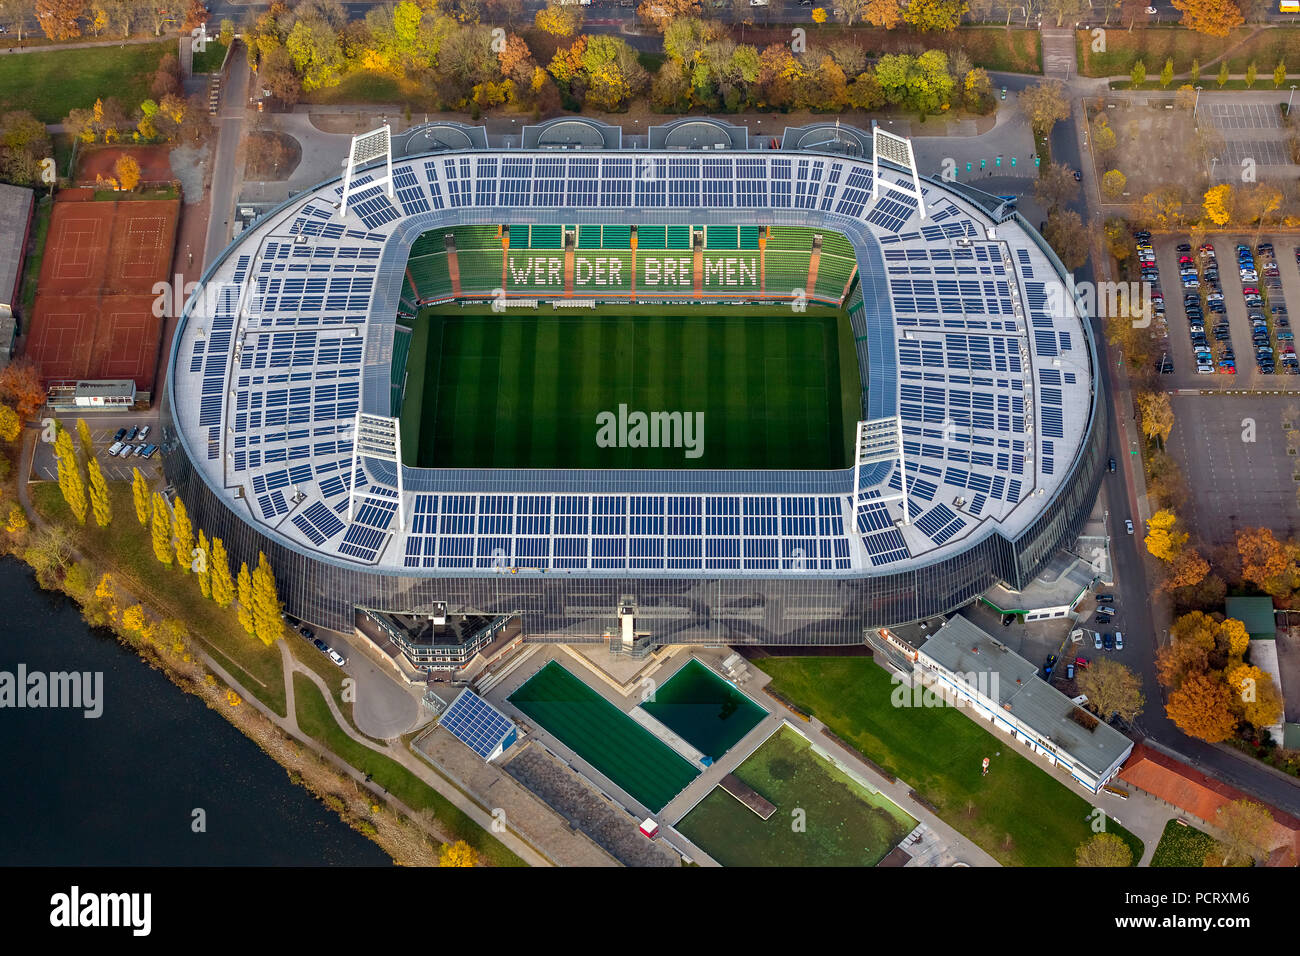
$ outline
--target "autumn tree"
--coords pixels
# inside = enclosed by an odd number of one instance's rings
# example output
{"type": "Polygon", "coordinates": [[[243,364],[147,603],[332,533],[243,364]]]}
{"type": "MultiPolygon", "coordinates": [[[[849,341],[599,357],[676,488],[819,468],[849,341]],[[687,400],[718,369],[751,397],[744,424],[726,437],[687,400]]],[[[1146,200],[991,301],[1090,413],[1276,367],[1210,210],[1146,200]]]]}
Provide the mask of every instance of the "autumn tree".
{"type": "Polygon", "coordinates": [[[1137,89],[1142,86],[1146,79],[1146,69],[1144,61],[1140,59],[1133,64],[1130,76],[1132,88],[1137,89]]]}
{"type": "Polygon", "coordinates": [[[192,569],[197,577],[201,593],[206,598],[211,598],[212,594],[211,561],[211,549],[210,544],[203,530],[198,531],[197,544],[198,555],[192,569]]]}
{"type": "Polygon", "coordinates": [[[1089,667],[1079,669],[1076,673],[1076,683],[1081,693],[1087,695],[1089,703],[1104,720],[1117,713],[1125,722],[1132,722],[1142,711],[1145,703],[1141,677],[1125,666],[1109,658],[1099,658],[1091,663],[1089,667]]]}
{"type": "Polygon", "coordinates": [[[1246,583],[1254,585],[1275,598],[1285,600],[1300,586],[1300,549],[1293,544],[1278,541],[1271,530],[1261,527],[1241,529],[1236,534],[1236,550],[1239,558],[1242,578],[1246,583]]]}
{"type": "Polygon", "coordinates": [[[637,13],[643,23],[652,26],[661,33],[664,33],[672,22],[679,19],[698,17],[701,11],[699,0],[644,0],[637,8],[637,13]]]}
{"type": "Polygon", "coordinates": [[[139,523],[143,526],[148,525],[151,512],[151,508],[148,485],[138,467],[133,467],[133,479],[132,488],[135,510],[139,523]]]}
{"type": "Polygon", "coordinates": [[[76,422],[76,428],[82,454],[87,460],[94,457],[94,445],[93,438],[87,424],[84,419],[78,418],[76,422]]]}
{"type": "Polygon", "coordinates": [[[114,165],[114,170],[121,190],[130,192],[135,190],[139,185],[141,176],[141,169],[138,162],[131,155],[123,154],[118,157],[114,165]]]}
{"type": "Polygon", "coordinates": [[[1163,561],[1170,562],[1175,560],[1188,540],[1189,534],[1178,529],[1178,518],[1170,509],[1160,509],[1153,514],[1147,523],[1148,532],[1145,538],[1145,544],[1149,553],[1163,561]]]}
{"type": "Polygon", "coordinates": [[[1251,89],[1256,81],[1258,73],[1256,64],[1253,60],[1248,63],[1245,73],[1244,79],[1247,89],[1251,89]]]}
{"type": "Polygon", "coordinates": [[[1245,22],[1238,6],[1231,0],[1173,0],[1173,6],[1182,13],[1182,25],[1197,32],[1216,37],[1227,37],[1231,31],[1245,22]]]}
{"type": "Polygon", "coordinates": [[[1282,84],[1286,81],[1287,73],[1285,62],[1280,59],[1278,63],[1275,67],[1273,75],[1273,80],[1276,88],[1280,88],[1282,84]]]}
{"type": "Polygon", "coordinates": [[[1117,169],[1112,169],[1104,173],[1101,180],[1101,189],[1104,196],[1109,200],[1114,201],[1120,199],[1127,185],[1127,177],[1117,169]]]}
{"type": "Polygon", "coordinates": [[[1119,868],[1132,866],[1133,862],[1132,850],[1125,841],[1116,834],[1105,832],[1095,834],[1079,846],[1076,850],[1076,865],[1080,867],[1094,867],[1119,868]]]}
{"type": "Polygon", "coordinates": [[[1200,584],[1210,572],[1210,565],[1195,548],[1186,547],[1175,556],[1163,585],[1166,592],[1195,587],[1200,584]]]}
{"type": "Polygon", "coordinates": [[[97,458],[90,456],[87,461],[87,467],[89,479],[89,488],[90,504],[96,523],[100,527],[107,527],[111,521],[112,515],[112,503],[102,470],[97,458]]]}
{"type": "Polygon", "coordinates": [[[1225,58],[1221,63],[1219,70],[1216,76],[1217,85],[1221,88],[1225,86],[1230,77],[1227,60],[1225,58]]]}
{"type": "Polygon", "coordinates": [[[1162,89],[1167,89],[1174,77],[1174,66],[1172,58],[1167,58],[1160,74],[1160,84],[1162,89]]]}
{"type": "Polygon", "coordinates": [[[22,423],[14,409],[7,405],[0,405],[0,440],[11,443],[17,439],[22,429],[22,423]]]}
{"type": "Polygon", "coordinates": [[[1066,269],[1072,271],[1081,267],[1087,260],[1090,244],[1090,239],[1080,215],[1072,210],[1058,209],[1049,214],[1043,236],[1060,258],[1066,269]]]}
{"type": "Polygon", "coordinates": [[[1266,855],[1269,850],[1275,822],[1267,806],[1247,799],[1240,799],[1222,805],[1217,809],[1215,822],[1221,833],[1220,843],[1224,851],[1224,864],[1234,861],[1252,861],[1266,855]]]}
{"type": "Polygon", "coordinates": [[[1070,117],[1070,107],[1064,84],[1060,80],[1049,79],[1028,87],[1019,93],[1018,100],[1019,107],[1029,120],[1036,135],[1046,137],[1057,123],[1070,117]]]}
{"type": "Polygon", "coordinates": [[[144,638],[149,637],[149,623],[141,604],[134,604],[123,611],[121,625],[122,629],[129,633],[144,638]]]}
{"type": "Polygon", "coordinates": [[[247,562],[243,562],[237,579],[237,590],[238,602],[237,615],[240,624],[249,635],[256,635],[256,626],[253,611],[253,602],[252,581],[247,562]]]}
{"type": "Polygon", "coordinates": [[[88,506],[85,484],[73,445],[71,435],[66,429],[59,428],[56,435],[55,450],[57,465],[58,483],[64,499],[78,523],[84,525],[88,506]]]}
{"type": "Polygon", "coordinates": [[[151,539],[153,551],[157,560],[164,565],[170,565],[173,559],[171,521],[171,515],[166,501],[160,493],[154,492],[152,499],[151,539]]]}
{"type": "Polygon", "coordinates": [[[1138,409],[1141,415],[1142,429],[1148,439],[1157,439],[1162,443],[1167,441],[1174,425],[1174,417],[1171,402],[1167,392],[1141,392],[1137,397],[1138,409]]]}
{"type": "Polygon", "coordinates": [[[0,373],[0,396],[14,404],[18,415],[24,421],[32,419],[45,403],[46,391],[41,382],[40,372],[34,362],[27,358],[20,358],[9,363],[0,373]]]}
{"type": "Polygon", "coordinates": [[[1224,673],[1225,681],[1233,696],[1233,711],[1242,720],[1261,730],[1279,722],[1283,713],[1283,701],[1272,676],[1257,666],[1242,662],[1231,667],[1224,673]]]}
{"type": "Polygon", "coordinates": [[[1078,197],[1079,185],[1074,178],[1074,171],[1068,164],[1052,163],[1040,170],[1039,176],[1034,185],[1034,197],[1049,215],[1078,197]]]}
{"type": "Polygon", "coordinates": [[[1232,695],[1227,685],[1206,674],[1188,674],[1176,690],[1169,694],[1166,710],[1167,715],[1182,731],[1190,736],[1212,743],[1220,742],[1233,736],[1238,720],[1232,712],[1232,695]]]}
{"type": "Polygon", "coordinates": [[[228,557],[223,541],[219,538],[214,538],[212,542],[212,550],[210,566],[211,570],[211,592],[212,600],[221,608],[229,607],[235,596],[235,585],[231,575],[228,557]]]}
{"type": "MultiPolygon", "coordinates": [[[[584,17],[580,6],[576,4],[561,4],[552,2],[535,14],[534,23],[536,28],[550,35],[565,38],[575,36],[582,28],[584,17]]],[[[647,4],[658,4],[660,0],[647,0],[647,4]]]]}
{"type": "Polygon", "coordinates": [[[439,867],[473,867],[479,865],[479,854],[467,841],[460,840],[450,844],[443,844],[439,850],[439,867]]]}
{"type": "Polygon", "coordinates": [[[42,30],[51,41],[60,42],[81,36],[79,21],[85,7],[84,0],[35,0],[35,16],[42,30]]]}
{"type": "Polygon", "coordinates": [[[193,527],[183,500],[177,497],[174,504],[173,525],[173,542],[178,567],[183,571],[189,571],[193,560],[194,538],[193,527]]]}
{"type": "Polygon", "coordinates": [[[866,0],[863,18],[871,25],[889,30],[894,28],[901,22],[903,15],[903,10],[899,0],[866,0]]]}
{"type": "Polygon", "coordinates": [[[6,532],[20,538],[26,533],[30,526],[26,513],[21,504],[16,502],[10,505],[5,528],[6,532]]]}
{"type": "Polygon", "coordinates": [[[949,31],[955,30],[959,26],[961,18],[969,9],[965,0],[908,0],[903,16],[904,21],[918,32],[949,31]]]}
{"type": "Polygon", "coordinates": [[[1214,223],[1219,226],[1227,226],[1232,219],[1235,208],[1235,196],[1233,186],[1227,182],[1210,187],[1204,194],[1203,204],[1206,216],[1214,223]]]}

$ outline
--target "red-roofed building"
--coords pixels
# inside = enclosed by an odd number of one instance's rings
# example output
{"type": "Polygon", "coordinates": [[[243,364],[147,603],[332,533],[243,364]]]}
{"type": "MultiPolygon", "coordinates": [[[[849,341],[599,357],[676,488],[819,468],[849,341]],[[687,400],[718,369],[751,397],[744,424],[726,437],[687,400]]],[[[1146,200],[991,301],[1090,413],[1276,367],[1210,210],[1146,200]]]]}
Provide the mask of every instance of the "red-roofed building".
{"type": "MultiPolygon", "coordinates": [[[[1120,780],[1180,810],[1197,821],[1213,826],[1217,825],[1217,811],[1224,804],[1243,799],[1262,802],[1229,785],[1213,779],[1185,764],[1153,749],[1142,743],[1138,743],[1118,775],[1120,780]]],[[[1273,816],[1275,827],[1268,848],[1271,852],[1267,865],[1280,866],[1294,866],[1300,854],[1300,820],[1265,804],[1273,816]]]]}

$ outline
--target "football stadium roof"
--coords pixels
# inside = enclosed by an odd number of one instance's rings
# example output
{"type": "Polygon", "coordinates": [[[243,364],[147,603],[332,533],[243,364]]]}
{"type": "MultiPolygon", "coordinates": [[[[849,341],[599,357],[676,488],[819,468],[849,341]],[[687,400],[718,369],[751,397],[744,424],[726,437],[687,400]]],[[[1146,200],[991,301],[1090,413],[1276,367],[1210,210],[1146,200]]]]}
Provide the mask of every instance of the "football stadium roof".
{"type": "MultiPolygon", "coordinates": [[[[184,452],[213,493],[258,531],[299,553],[346,567],[451,577],[518,569],[614,576],[718,576],[799,572],[849,577],[895,572],[948,557],[997,532],[1010,539],[1028,529],[1062,491],[1095,413],[1093,346],[1071,299],[1051,307],[1063,273],[1049,248],[1017,215],[999,221],[943,183],[924,181],[925,218],[911,198],[884,189],[873,199],[871,162],[849,156],[756,149],[573,151],[468,148],[394,160],[395,199],[361,172],[340,219],[340,180],[299,194],[253,223],[208,271],[174,338],[168,388],[184,452]],[[473,224],[633,224],[800,225],[842,232],[856,254],[858,278],[847,301],[865,390],[862,419],[901,419],[910,521],[905,523],[898,458],[864,467],[860,507],[854,516],[853,468],[825,471],[588,470],[403,468],[405,527],[399,527],[395,466],[370,460],[351,474],[356,413],[390,415],[396,323],[411,246],[428,230],[473,224]],[[368,496],[348,523],[348,502],[353,483],[368,496]]],[[[893,168],[891,180],[911,188],[911,176],[893,168]]]]}

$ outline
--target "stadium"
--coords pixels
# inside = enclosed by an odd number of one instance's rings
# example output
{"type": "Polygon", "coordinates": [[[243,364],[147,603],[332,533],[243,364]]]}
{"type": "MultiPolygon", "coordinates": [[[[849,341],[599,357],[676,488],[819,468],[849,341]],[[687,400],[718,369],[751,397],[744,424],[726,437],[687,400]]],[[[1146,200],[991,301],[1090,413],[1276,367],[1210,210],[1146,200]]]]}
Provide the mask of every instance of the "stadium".
{"type": "Polygon", "coordinates": [[[1044,241],[1009,205],[966,186],[920,176],[906,140],[824,124],[765,139],[716,120],[689,119],[658,127],[628,146],[617,128],[572,118],[527,128],[506,146],[490,146],[484,128],[443,124],[357,139],[344,177],[295,196],[259,218],[210,267],[173,340],[162,410],[165,475],[202,529],[223,539],[234,561],[269,556],[289,615],[350,633],[365,617],[425,670],[455,666],[454,652],[508,629],[530,641],[600,642],[634,655],[665,643],[819,645],[862,643],[864,631],[953,611],[998,582],[1019,591],[1077,534],[1096,500],[1107,442],[1093,337],[1074,303],[1053,315],[1047,300],[1066,272],[1044,241]]]}

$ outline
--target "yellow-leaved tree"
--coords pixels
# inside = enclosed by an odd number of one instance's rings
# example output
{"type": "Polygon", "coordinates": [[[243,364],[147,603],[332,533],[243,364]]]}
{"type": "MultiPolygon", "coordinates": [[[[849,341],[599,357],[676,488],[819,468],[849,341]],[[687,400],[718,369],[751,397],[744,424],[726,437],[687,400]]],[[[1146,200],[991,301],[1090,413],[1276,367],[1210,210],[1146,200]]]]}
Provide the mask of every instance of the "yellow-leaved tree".
{"type": "Polygon", "coordinates": [[[1189,537],[1188,533],[1179,531],[1177,527],[1177,517],[1171,509],[1159,509],[1148,522],[1148,533],[1144,541],[1150,554],[1164,561],[1171,562],[1177,558],[1189,537]]]}
{"type": "Polygon", "coordinates": [[[197,548],[199,553],[196,559],[196,565],[193,569],[198,579],[201,592],[205,598],[212,598],[212,585],[210,564],[211,560],[211,548],[204,532],[200,529],[198,533],[197,548]]]}
{"type": "Polygon", "coordinates": [[[171,565],[173,558],[171,543],[172,539],[170,510],[163,496],[159,493],[154,493],[153,500],[151,530],[151,538],[153,551],[157,560],[164,565],[171,565]]]}
{"type": "Polygon", "coordinates": [[[189,571],[193,560],[194,538],[193,528],[183,501],[178,496],[174,504],[173,529],[173,541],[178,567],[183,571],[189,571]]]}
{"type": "Polygon", "coordinates": [[[1204,194],[1203,203],[1206,215],[1211,221],[1220,226],[1225,226],[1230,223],[1235,209],[1235,195],[1232,185],[1227,182],[1210,187],[1204,194]]]}
{"type": "Polygon", "coordinates": [[[252,581],[247,562],[243,562],[237,578],[237,589],[238,605],[237,612],[239,623],[249,635],[256,634],[256,628],[253,613],[252,581]]]}
{"type": "Polygon", "coordinates": [[[108,526],[112,517],[112,506],[104,475],[97,458],[90,456],[87,462],[89,481],[90,504],[97,525],[102,528],[108,526]]]}
{"type": "Polygon", "coordinates": [[[450,844],[443,844],[439,851],[439,867],[473,867],[478,865],[479,859],[477,851],[465,841],[461,840],[450,844]]]}
{"type": "Polygon", "coordinates": [[[143,476],[138,468],[133,468],[133,497],[136,513],[139,523],[143,526],[147,526],[150,520],[151,510],[148,486],[143,476]]]}
{"type": "Polygon", "coordinates": [[[235,597],[235,589],[230,570],[228,556],[222,539],[214,538],[212,543],[211,568],[211,595],[214,602],[221,608],[228,608],[235,597]]]}

